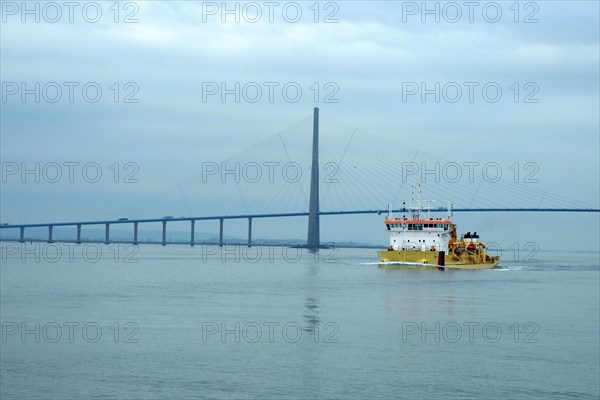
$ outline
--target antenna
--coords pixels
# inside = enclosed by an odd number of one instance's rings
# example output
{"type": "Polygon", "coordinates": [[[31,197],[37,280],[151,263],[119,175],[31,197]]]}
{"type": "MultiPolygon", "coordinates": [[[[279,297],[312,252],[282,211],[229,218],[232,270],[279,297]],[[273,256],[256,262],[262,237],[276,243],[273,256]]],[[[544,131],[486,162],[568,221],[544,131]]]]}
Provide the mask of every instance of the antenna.
{"type": "Polygon", "coordinates": [[[417,206],[417,211],[416,215],[418,220],[422,219],[421,218],[422,204],[421,199],[421,195],[422,191],[421,190],[421,186],[419,182],[416,186],[417,192],[417,197],[418,201],[417,206]]]}
{"type": "Polygon", "coordinates": [[[426,204],[425,208],[426,208],[428,212],[427,217],[430,221],[431,219],[431,215],[432,203],[436,200],[426,200],[426,204]]]}

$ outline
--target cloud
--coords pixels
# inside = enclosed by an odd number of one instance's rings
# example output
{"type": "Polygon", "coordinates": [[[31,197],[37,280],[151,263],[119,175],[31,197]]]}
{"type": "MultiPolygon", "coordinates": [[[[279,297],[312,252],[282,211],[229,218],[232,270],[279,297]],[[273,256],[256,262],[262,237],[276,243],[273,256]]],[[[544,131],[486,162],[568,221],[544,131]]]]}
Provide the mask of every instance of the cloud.
{"type": "MultiPolygon", "coordinates": [[[[536,10],[521,8],[517,24],[510,3],[501,3],[502,17],[498,23],[488,23],[478,9],[471,23],[464,12],[458,23],[448,23],[442,14],[439,23],[416,14],[406,14],[411,2],[341,2],[331,9],[320,3],[317,24],[311,3],[301,3],[302,17],[298,23],[289,23],[278,8],[271,23],[264,5],[259,23],[249,23],[239,14],[240,22],[221,22],[222,15],[208,12],[206,3],[184,2],[138,2],[139,9],[126,9],[122,2],[117,24],[109,3],[102,3],[102,20],[92,24],[76,16],[74,23],[20,23],[20,15],[8,16],[1,30],[2,82],[25,83],[28,88],[56,81],[67,93],[63,83],[77,81],[76,101],[40,102],[16,94],[2,104],[1,139],[3,160],[27,161],[76,158],[84,160],[137,161],[148,178],[137,187],[145,193],[194,174],[203,160],[220,161],[279,131],[309,114],[314,106],[320,106],[323,113],[383,137],[462,160],[475,157],[472,148],[464,146],[465,137],[477,140],[477,160],[535,161],[551,170],[544,184],[565,194],[597,201],[598,191],[590,189],[589,180],[598,181],[598,20],[598,2],[565,3],[559,2],[537,3],[536,23],[523,24],[524,17],[536,10]],[[222,96],[221,89],[235,89],[237,82],[242,91],[246,84],[257,84],[263,91],[259,101],[252,103],[239,93],[222,96]],[[102,88],[102,100],[94,104],[82,98],[81,88],[92,81],[102,88]],[[499,85],[503,95],[497,103],[486,100],[481,89],[489,83],[499,85]],[[296,103],[286,98],[281,89],[291,82],[301,87],[302,97],[296,103]],[[448,101],[448,91],[458,86],[463,92],[459,102],[448,101]],[[205,83],[216,83],[220,93],[206,97],[205,83]],[[477,82],[474,101],[469,101],[467,82],[477,82]],[[277,82],[273,101],[269,101],[268,82],[277,82]],[[420,92],[407,97],[407,84],[415,83],[420,92]],[[134,10],[138,23],[122,23],[134,10]],[[421,89],[437,88],[439,92],[423,96],[421,89]],[[339,22],[322,23],[328,14],[339,22]],[[539,102],[524,103],[528,95],[539,102]],[[129,95],[138,103],[124,102],[129,95]],[[324,102],[329,96],[338,102],[324,102]],[[568,188],[560,184],[568,179],[568,188]]],[[[3,202],[2,209],[25,219],[27,208],[3,202]]],[[[21,189],[10,187],[15,197],[21,189]]]]}

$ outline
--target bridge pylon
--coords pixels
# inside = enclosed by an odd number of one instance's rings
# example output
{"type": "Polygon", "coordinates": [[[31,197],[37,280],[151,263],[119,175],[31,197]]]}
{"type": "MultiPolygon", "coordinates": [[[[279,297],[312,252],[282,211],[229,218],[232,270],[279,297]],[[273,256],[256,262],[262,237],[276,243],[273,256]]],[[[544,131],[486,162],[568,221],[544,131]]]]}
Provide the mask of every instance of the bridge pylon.
{"type": "Polygon", "coordinates": [[[311,179],[310,190],[309,211],[308,222],[307,245],[308,249],[318,249],[320,246],[319,205],[319,156],[318,152],[319,148],[319,107],[314,107],[313,126],[312,158],[311,171],[311,179]]]}

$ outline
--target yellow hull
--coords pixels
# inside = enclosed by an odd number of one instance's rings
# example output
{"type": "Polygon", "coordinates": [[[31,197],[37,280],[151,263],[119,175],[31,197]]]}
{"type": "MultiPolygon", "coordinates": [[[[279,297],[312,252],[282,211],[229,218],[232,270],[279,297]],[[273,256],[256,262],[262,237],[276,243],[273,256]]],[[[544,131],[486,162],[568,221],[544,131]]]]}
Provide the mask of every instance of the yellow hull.
{"type": "MultiPolygon", "coordinates": [[[[437,267],[438,259],[438,251],[393,251],[383,250],[378,252],[379,257],[382,262],[397,262],[401,264],[411,265],[423,267],[437,267]]],[[[451,269],[491,269],[496,267],[500,261],[500,257],[496,256],[492,257],[463,253],[460,257],[453,254],[445,255],[445,267],[451,269]]]]}

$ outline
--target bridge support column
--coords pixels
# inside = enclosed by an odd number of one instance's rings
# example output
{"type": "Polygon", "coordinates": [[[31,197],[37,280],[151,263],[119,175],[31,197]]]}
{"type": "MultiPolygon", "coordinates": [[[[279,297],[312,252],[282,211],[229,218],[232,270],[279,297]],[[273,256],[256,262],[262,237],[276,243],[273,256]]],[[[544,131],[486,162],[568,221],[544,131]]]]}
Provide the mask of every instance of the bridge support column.
{"type": "Polygon", "coordinates": [[[19,241],[20,243],[24,243],[25,242],[24,237],[24,233],[25,227],[20,227],[20,237],[19,241]]]}
{"type": "Polygon", "coordinates": [[[48,227],[48,243],[53,243],[52,234],[53,236],[53,227],[54,226],[50,225],[48,227]]]}
{"type": "Polygon", "coordinates": [[[167,221],[163,220],[162,223],[162,245],[165,246],[166,244],[166,229],[167,221]]]}
{"type": "Polygon", "coordinates": [[[223,225],[224,221],[223,218],[220,218],[220,222],[219,239],[219,246],[222,247],[223,245],[223,225]]]}
{"type": "Polygon", "coordinates": [[[318,156],[319,118],[319,110],[316,106],[314,109],[313,130],[312,156],[311,175],[309,210],[308,223],[307,246],[310,249],[318,249],[320,245],[319,209],[319,160],[318,156]]]}
{"type": "Polygon", "coordinates": [[[134,233],[133,244],[136,245],[138,244],[138,222],[134,222],[134,233]]]}
{"type": "Polygon", "coordinates": [[[191,230],[190,245],[193,246],[194,246],[195,236],[195,220],[191,220],[191,230]]]}
{"type": "Polygon", "coordinates": [[[76,243],[79,244],[81,243],[81,224],[77,224],[77,230],[76,243]]]}
{"type": "Polygon", "coordinates": [[[252,217],[248,218],[248,247],[251,247],[252,231],[252,217]]]}
{"type": "Polygon", "coordinates": [[[107,223],[105,225],[105,244],[109,244],[110,243],[110,239],[109,234],[110,225],[111,224],[107,223]]]}

